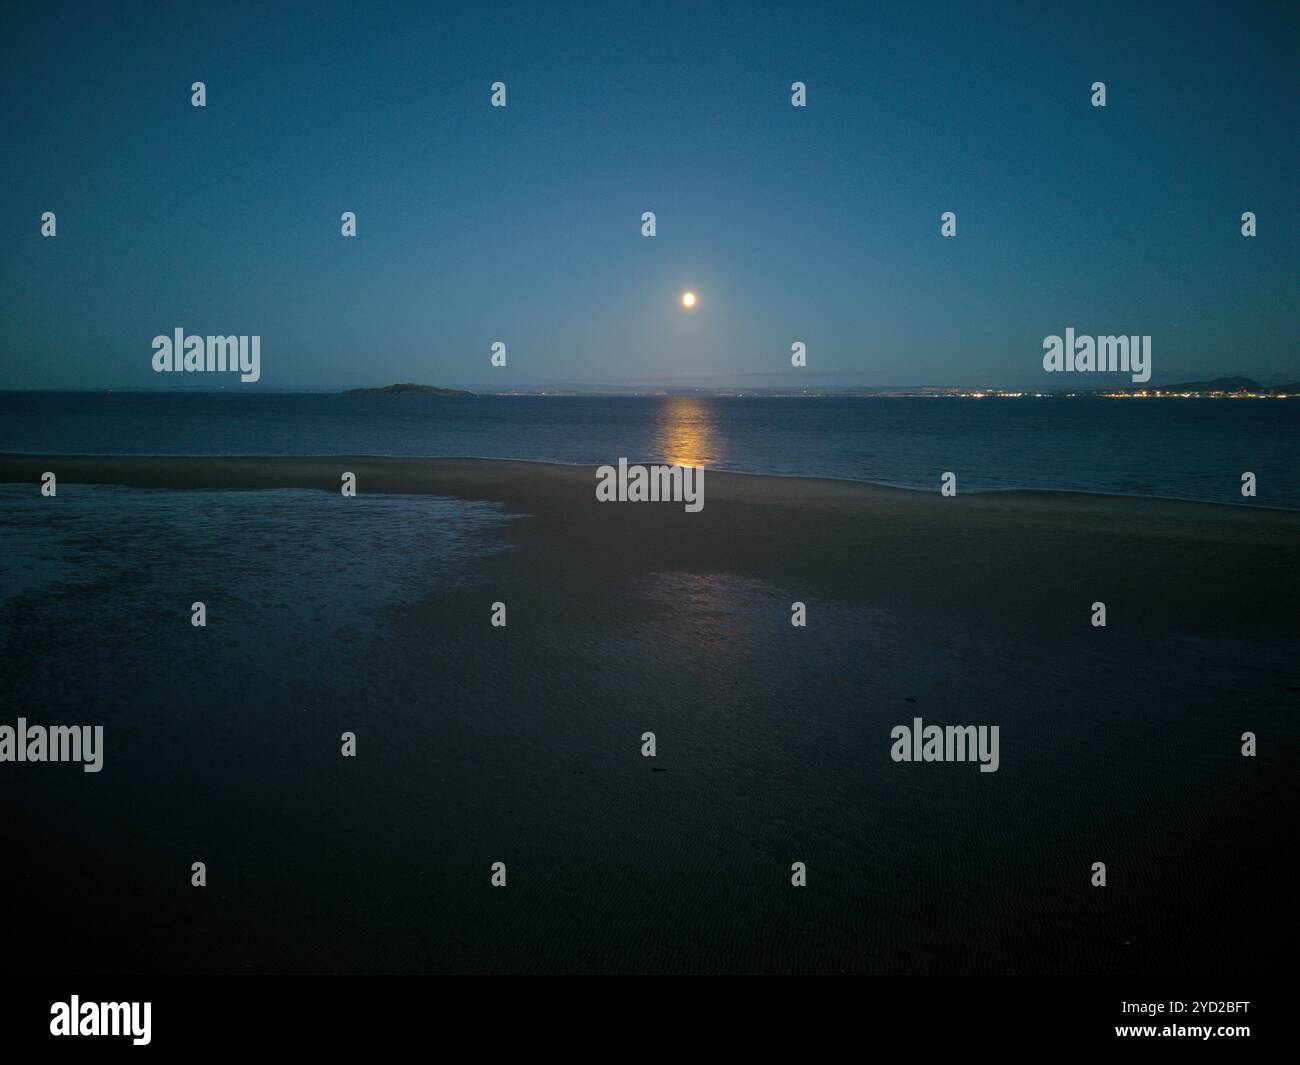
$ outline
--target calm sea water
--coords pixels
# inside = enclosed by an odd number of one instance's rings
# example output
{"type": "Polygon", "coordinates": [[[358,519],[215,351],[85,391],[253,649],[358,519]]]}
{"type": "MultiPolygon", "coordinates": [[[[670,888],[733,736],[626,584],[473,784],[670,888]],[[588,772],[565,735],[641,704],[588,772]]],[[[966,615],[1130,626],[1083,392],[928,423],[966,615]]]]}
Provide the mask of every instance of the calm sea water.
{"type": "Polygon", "coordinates": [[[245,455],[357,454],[507,458],[580,464],[607,463],[624,456],[634,461],[679,462],[741,472],[833,477],[927,490],[936,489],[941,471],[955,471],[961,491],[1024,489],[1087,491],[1239,503],[1242,472],[1255,472],[1260,490],[1252,505],[1300,509],[1300,402],[1281,400],[940,399],[851,397],[779,398],[667,397],[354,397],[326,394],[0,393],[0,451],[38,453],[245,455]]]}

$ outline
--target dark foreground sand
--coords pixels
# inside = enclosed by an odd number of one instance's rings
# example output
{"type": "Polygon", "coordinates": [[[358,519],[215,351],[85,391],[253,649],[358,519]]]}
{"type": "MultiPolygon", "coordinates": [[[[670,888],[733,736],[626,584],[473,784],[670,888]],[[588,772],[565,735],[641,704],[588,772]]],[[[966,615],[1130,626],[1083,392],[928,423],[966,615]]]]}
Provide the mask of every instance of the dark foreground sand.
{"type": "MultiPolygon", "coordinates": [[[[47,576],[40,595],[16,594],[0,622],[5,720],[104,721],[109,755],[99,775],[11,765],[0,776],[0,801],[9,812],[8,876],[0,876],[0,905],[22,915],[14,955],[58,971],[1087,972],[1253,973],[1290,959],[1295,761],[1300,514],[1234,506],[1056,493],[940,496],[845,482],[706,473],[701,513],[670,503],[597,503],[594,469],[475,459],[0,457],[0,481],[37,486],[44,470],[58,474],[58,498],[37,505],[52,543],[72,542],[79,562],[47,576]],[[246,629],[250,613],[221,592],[223,568],[273,580],[276,554],[258,552],[290,527],[270,507],[301,505],[272,495],[249,542],[204,543],[202,507],[229,528],[228,501],[202,499],[182,535],[157,524],[119,542],[75,524],[81,483],[176,489],[321,488],[341,516],[366,503],[338,494],[342,472],[355,472],[360,493],[423,493],[494,502],[513,518],[482,533],[492,549],[466,563],[465,582],[429,581],[383,625],[313,626],[268,591],[277,631],[246,629]],[[929,723],[999,725],[1001,768],[893,763],[889,730],[917,715],[929,723]],[[193,597],[210,598],[210,628],[191,630],[187,610],[193,597]],[[342,760],[336,741],[345,728],[362,735],[363,757],[342,760]],[[486,870],[497,858],[510,862],[510,888],[491,889],[486,870]],[[210,861],[212,887],[189,888],[189,861],[210,861]],[[509,602],[509,629],[487,624],[494,600],[509,602]],[[659,757],[640,757],[642,730],[657,732],[659,757]],[[807,629],[789,625],[792,601],[808,603],[807,629]],[[292,653],[260,656],[253,645],[274,637],[292,653]],[[809,868],[807,889],[789,886],[794,859],[809,868]],[[1240,756],[1245,730],[1258,733],[1258,758],[1240,756]],[[1089,884],[1096,860],[1109,864],[1105,890],[1089,884]],[[1095,601],[1107,604],[1107,628],[1089,624],[1095,601]]],[[[326,546],[312,581],[335,582],[357,560],[326,546]]],[[[1238,980],[1206,983],[1208,997],[1244,997],[1238,980]]],[[[97,505],[133,506],[129,493],[97,505]]]]}

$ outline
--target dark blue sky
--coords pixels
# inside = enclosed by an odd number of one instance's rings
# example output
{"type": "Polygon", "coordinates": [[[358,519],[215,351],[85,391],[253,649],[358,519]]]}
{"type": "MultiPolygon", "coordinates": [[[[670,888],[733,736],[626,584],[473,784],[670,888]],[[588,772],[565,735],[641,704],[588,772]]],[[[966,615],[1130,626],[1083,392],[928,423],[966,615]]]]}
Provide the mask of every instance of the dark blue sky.
{"type": "Polygon", "coordinates": [[[10,6],[0,62],[4,240],[0,252],[0,388],[211,385],[205,375],[154,375],[150,339],[169,332],[261,334],[262,388],[319,388],[404,381],[503,388],[554,383],[1074,385],[1041,372],[1042,337],[1059,332],[1152,334],[1155,382],[1241,371],[1275,384],[1300,378],[1298,5],[923,4],[611,5],[412,4],[35,4],[10,6]],[[792,341],[808,343],[809,368],[790,368],[792,341]],[[489,368],[492,341],[507,342],[509,367],[489,368]],[[358,212],[359,237],[339,236],[342,211],[358,212]],[[958,237],[940,238],[940,212],[957,212],[958,237]],[[489,85],[507,82],[508,108],[489,107],[489,85]],[[792,81],[808,83],[808,108],[790,107],[792,81]],[[207,82],[208,108],[190,107],[192,81],[207,82]],[[40,214],[57,212],[58,237],[40,237],[40,214]],[[1239,235],[1244,210],[1258,213],[1259,236],[1239,235]],[[1089,106],[1093,81],[1107,83],[1108,107],[1089,106]],[[657,212],[658,236],[639,235],[644,210],[657,212]],[[690,314],[677,301],[688,287],[702,298],[690,314]]]}

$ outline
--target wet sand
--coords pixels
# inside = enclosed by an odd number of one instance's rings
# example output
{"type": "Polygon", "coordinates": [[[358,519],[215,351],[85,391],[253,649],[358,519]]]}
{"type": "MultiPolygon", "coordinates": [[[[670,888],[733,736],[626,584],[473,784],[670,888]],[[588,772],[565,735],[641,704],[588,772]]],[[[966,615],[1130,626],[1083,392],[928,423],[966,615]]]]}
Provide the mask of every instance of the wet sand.
{"type": "MultiPolygon", "coordinates": [[[[0,481],[38,485],[45,469],[59,475],[58,507],[86,483],[173,489],[322,488],[343,517],[369,493],[419,493],[493,502],[512,518],[481,533],[493,545],[461,588],[435,584],[393,609],[383,633],[301,630],[304,660],[252,659],[221,634],[245,619],[214,590],[214,627],[193,643],[186,613],[193,581],[216,588],[231,561],[266,575],[256,537],[229,556],[185,545],[203,567],[179,583],[151,572],[172,530],[145,528],[116,569],[143,585],[134,613],[91,561],[61,592],[75,632],[32,596],[9,616],[12,716],[107,723],[104,772],[0,774],[13,829],[6,909],[30,915],[31,950],[65,971],[812,972],[1249,972],[1288,953],[1282,927],[1295,883],[1284,859],[1294,803],[1299,514],[1236,506],[1054,493],[943,496],[826,480],[706,474],[702,512],[671,503],[598,503],[595,469],[478,459],[0,457],[0,481]],[[893,763],[890,729],[913,721],[1001,726],[1001,768],[893,763]],[[188,888],[188,862],[202,854],[214,872],[206,894],[188,888]],[[351,766],[337,754],[340,731],[357,729],[364,754],[351,766]],[[509,862],[507,892],[488,887],[488,866],[509,862]],[[494,600],[509,604],[508,629],[487,624],[494,600]],[[1242,731],[1259,734],[1258,758],[1240,757],[1242,731]],[[642,731],[657,732],[659,757],[640,757],[642,731]],[[793,860],[807,862],[808,888],[789,886],[793,860]],[[356,473],[359,500],[339,495],[342,472],[356,473]],[[51,817],[68,828],[53,851],[43,827],[51,817]],[[808,628],[790,626],[792,601],[808,604],[808,628]],[[1096,860],[1109,865],[1105,890],[1088,883],[1096,860]],[[1107,628],[1090,624],[1095,601],[1107,603],[1107,628]]],[[[317,580],[330,581],[352,561],[326,534],[317,580]]],[[[101,536],[88,557],[114,561],[126,547],[101,536]]]]}
{"type": "Polygon", "coordinates": [[[834,599],[877,604],[915,616],[934,612],[1025,635],[1091,633],[1091,603],[1106,602],[1110,633],[1231,633],[1295,639],[1300,632],[1296,609],[1300,579],[1300,514],[1259,508],[1087,494],[1019,492],[943,496],[843,481],[707,472],[704,510],[688,514],[680,503],[598,503],[595,468],[493,460],[335,457],[313,458],[40,457],[0,455],[0,481],[38,483],[42,471],[54,471],[61,485],[108,484],[180,489],[318,488],[338,494],[343,471],[356,473],[358,493],[418,493],[497,502],[524,516],[511,533],[529,553],[515,576],[522,581],[545,579],[551,593],[599,608],[610,605],[602,588],[638,573],[665,569],[770,578],[834,599]]]}

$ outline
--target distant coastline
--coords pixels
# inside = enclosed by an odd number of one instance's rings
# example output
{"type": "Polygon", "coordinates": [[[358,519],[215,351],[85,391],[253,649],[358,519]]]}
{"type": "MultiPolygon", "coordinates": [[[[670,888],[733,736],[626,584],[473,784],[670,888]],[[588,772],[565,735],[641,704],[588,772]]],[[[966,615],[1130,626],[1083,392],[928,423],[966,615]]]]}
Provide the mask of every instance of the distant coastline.
{"type": "Polygon", "coordinates": [[[355,388],[344,390],[342,394],[347,395],[409,395],[463,397],[474,396],[473,392],[409,383],[402,383],[376,388],[355,388]]]}
{"type": "Polygon", "coordinates": [[[234,389],[201,386],[145,387],[130,385],[72,389],[0,389],[0,394],[113,393],[141,393],[205,395],[236,394],[346,395],[359,396],[404,395],[447,397],[612,397],[689,396],[731,398],[964,398],[985,399],[1082,398],[1151,398],[1250,399],[1300,398],[1300,382],[1269,386],[1242,375],[1170,384],[1149,384],[1137,387],[1046,389],[1030,385],[1020,386],[884,386],[811,384],[807,386],[731,385],[580,384],[576,383],[524,384],[509,388],[482,384],[464,390],[403,382],[382,387],[322,387],[234,389]]]}

